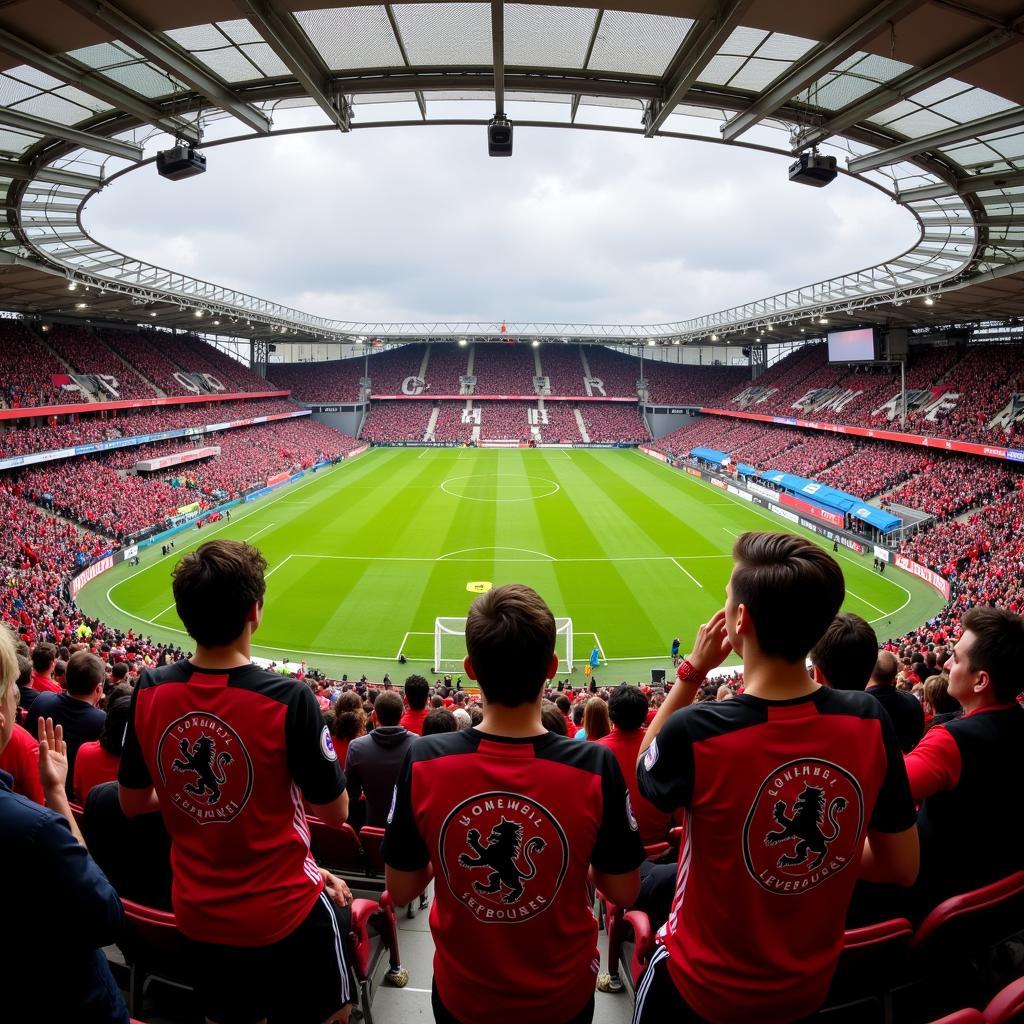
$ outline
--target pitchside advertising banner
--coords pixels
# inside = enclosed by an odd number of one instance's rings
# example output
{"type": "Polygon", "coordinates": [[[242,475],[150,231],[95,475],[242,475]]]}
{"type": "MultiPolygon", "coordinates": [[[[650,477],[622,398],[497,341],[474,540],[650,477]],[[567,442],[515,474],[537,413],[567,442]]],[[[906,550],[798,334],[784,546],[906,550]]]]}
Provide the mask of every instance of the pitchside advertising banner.
{"type": "Polygon", "coordinates": [[[105,441],[80,445],[75,447],[28,454],[0,459],[0,470],[117,449],[167,439],[197,435],[292,418],[311,416],[310,409],[195,427],[182,428],[143,435],[117,438],[105,441]]]}
{"type": "Polygon", "coordinates": [[[822,509],[794,496],[780,494],[775,497],[786,507],[797,510],[838,528],[845,527],[845,521],[843,516],[827,510],[822,509]]]}
{"type": "Polygon", "coordinates": [[[890,431],[805,420],[789,417],[772,416],[727,409],[703,408],[699,411],[708,415],[722,416],[832,432],[849,435],[903,443],[1024,463],[1024,450],[890,431]]]}
{"type": "Polygon", "coordinates": [[[921,579],[948,600],[950,596],[950,585],[948,581],[930,569],[902,555],[897,554],[894,559],[895,566],[912,574],[921,579]]]}
{"type": "Polygon", "coordinates": [[[46,417],[96,412],[106,412],[144,408],[159,408],[213,401],[220,402],[235,400],[251,400],[267,398],[286,397],[292,393],[288,390],[275,390],[264,392],[248,392],[205,394],[148,399],[120,400],[98,403],[82,403],[36,407],[4,409],[0,411],[0,420],[20,419],[32,417],[46,417]]]}

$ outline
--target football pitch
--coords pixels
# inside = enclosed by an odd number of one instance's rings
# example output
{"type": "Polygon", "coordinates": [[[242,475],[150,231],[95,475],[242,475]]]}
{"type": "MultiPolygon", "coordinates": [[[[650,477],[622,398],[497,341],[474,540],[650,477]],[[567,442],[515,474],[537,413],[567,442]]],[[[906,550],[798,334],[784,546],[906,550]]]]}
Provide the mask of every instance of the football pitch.
{"type": "MultiPolygon", "coordinates": [[[[670,668],[669,646],[676,634],[687,650],[698,626],[722,606],[735,538],[746,530],[802,530],[635,450],[378,448],[232,511],[231,520],[177,534],[174,553],[162,558],[158,544],[142,552],[139,568],[122,563],[85,587],[77,599],[84,611],[117,626],[190,647],[173,605],[169,572],[182,553],[213,537],[244,539],[260,548],[268,562],[266,607],[253,654],[270,659],[305,660],[334,676],[397,677],[399,653],[419,672],[433,668],[435,618],[463,617],[480,586],[522,581],[538,590],[557,616],[572,618],[577,677],[594,645],[601,653],[600,681],[650,680],[650,668],[670,668]]],[[[899,635],[935,614],[943,600],[923,582],[890,568],[883,577],[873,571],[871,556],[841,550],[838,557],[848,583],[845,608],[873,622],[880,639],[899,635]]],[[[805,533],[829,550],[832,544],[805,533]]]]}

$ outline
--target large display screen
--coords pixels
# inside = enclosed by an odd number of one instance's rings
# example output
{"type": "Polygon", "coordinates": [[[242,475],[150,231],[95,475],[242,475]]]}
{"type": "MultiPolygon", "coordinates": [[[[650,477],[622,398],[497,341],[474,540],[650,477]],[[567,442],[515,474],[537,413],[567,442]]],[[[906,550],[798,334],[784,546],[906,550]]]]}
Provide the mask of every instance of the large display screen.
{"type": "Polygon", "coordinates": [[[873,328],[858,329],[841,331],[830,331],[827,336],[829,362],[855,362],[874,361],[876,357],[875,332],[873,328]]]}

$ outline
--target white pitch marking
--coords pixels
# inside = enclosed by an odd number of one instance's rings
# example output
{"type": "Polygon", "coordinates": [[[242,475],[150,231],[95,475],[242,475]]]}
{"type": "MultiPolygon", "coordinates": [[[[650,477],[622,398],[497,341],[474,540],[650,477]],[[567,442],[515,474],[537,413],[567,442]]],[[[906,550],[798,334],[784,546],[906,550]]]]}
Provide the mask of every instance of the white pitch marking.
{"type": "MultiPolygon", "coordinates": [[[[515,551],[541,556],[539,560],[544,560],[557,561],[557,559],[545,553],[531,549],[527,549],[509,546],[479,546],[462,549],[460,549],[437,556],[436,561],[447,560],[456,555],[477,551],[496,551],[500,550],[515,551]]],[[[493,559],[496,561],[506,561],[503,559],[493,559]]],[[[475,559],[471,559],[463,561],[478,561],[475,559]]],[[[535,558],[529,561],[536,561],[535,558]]]]}
{"type": "Polygon", "coordinates": [[[406,631],[394,659],[397,661],[401,656],[406,643],[410,634],[406,631]]]}
{"type": "Polygon", "coordinates": [[[722,527],[723,531],[738,539],[740,534],[734,531],[724,527],[722,527]]]}
{"type": "Polygon", "coordinates": [[[294,557],[294,554],[289,554],[280,562],[268,571],[265,576],[265,580],[268,579],[294,557]]]}
{"type": "Polygon", "coordinates": [[[246,543],[250,542],[262,533],[269,529],[277,524],[271,522],[255,532],[255,533],[245,539],[246,543]]]}
{"type": "MultiPolygon", "coordinates": [[[[864,604],[876,611],[879,612],[882,617],[893,614],[886,612],[847,587],[845,592],[849,595],[859,600],[864,604]]],[[[875,621],[880,621],[876,619],[875,621]]]]}
{"type": "Polygon", "coordinates": [[[693,583],[697,585],[699,589],[704,589],[702,584],[682,565],[674,557],[670,560],[685,574],[691,579],[693,583]]]}

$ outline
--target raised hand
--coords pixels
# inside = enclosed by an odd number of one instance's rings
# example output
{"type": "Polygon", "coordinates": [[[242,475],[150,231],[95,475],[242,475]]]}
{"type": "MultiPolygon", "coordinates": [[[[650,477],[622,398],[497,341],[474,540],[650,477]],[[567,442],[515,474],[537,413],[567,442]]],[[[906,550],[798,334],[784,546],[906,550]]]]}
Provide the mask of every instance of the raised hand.
{"type": "Polygon", "coordinates": [[[59,790],[63,792],[67,780],[68,770],[67,744],[63,739],[63,727],[59,724],[55,726],[52,718],[39,718],[38,723],[39,761],[39,775],[44,791],[59,790]]]}
{"type": "Polygon", "coordinates": [[[732,650],[727,633],[725,619],[725,610],[721,608],[710,621],[699,628],[693,651],[688,657],[691,664],[703,675],[720,665],[732,650]]]}

